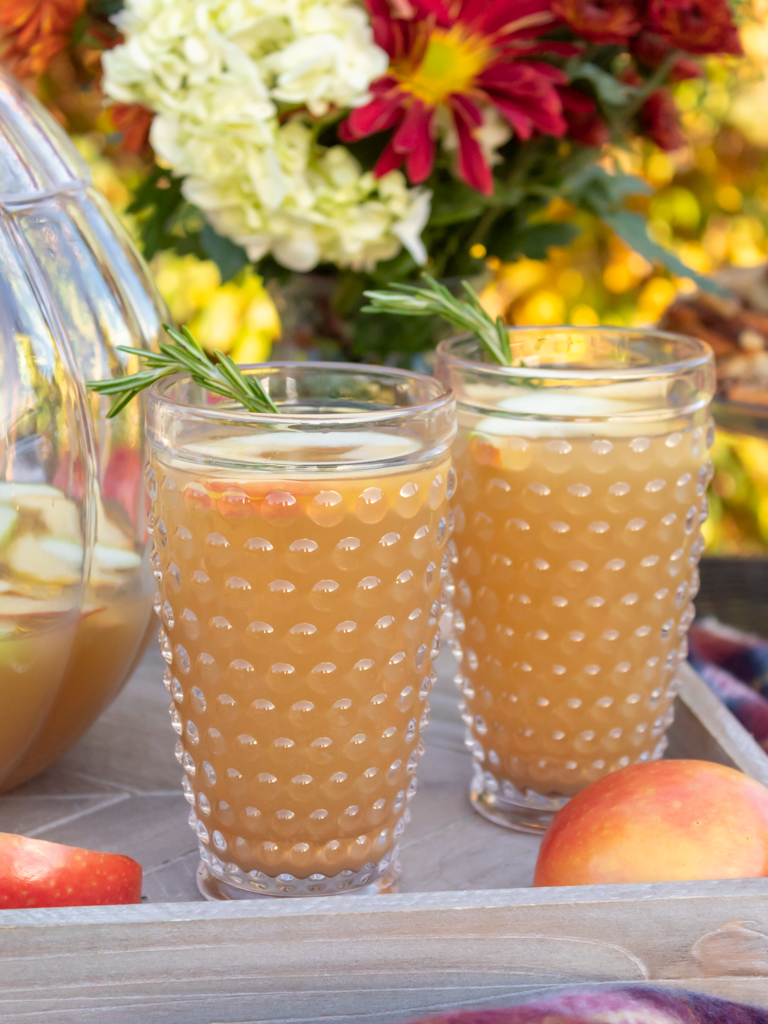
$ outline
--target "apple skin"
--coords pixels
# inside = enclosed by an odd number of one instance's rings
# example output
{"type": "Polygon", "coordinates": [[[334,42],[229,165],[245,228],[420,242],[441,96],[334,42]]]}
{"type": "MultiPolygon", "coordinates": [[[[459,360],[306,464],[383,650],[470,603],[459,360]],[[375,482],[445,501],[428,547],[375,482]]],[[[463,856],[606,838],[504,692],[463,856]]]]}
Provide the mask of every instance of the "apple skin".
{"type": "Polygon", "coordinates": [[[138,863],[126,855],[102,853],[12,834],[0,833],[0,909],[24,909],[36,907],[107,905],[139,903],[141,899],[142,869],[138,863]]]}
{"type": "Polygon", "coordinates": [[[733,769],[709,762],[690,760],[663,760],[626,767],[599,780],[577,794],[555,815],[542,841],[535,871],[534,886],[561,886],[767,877],[768,873],[768,788],[733,769]]]}

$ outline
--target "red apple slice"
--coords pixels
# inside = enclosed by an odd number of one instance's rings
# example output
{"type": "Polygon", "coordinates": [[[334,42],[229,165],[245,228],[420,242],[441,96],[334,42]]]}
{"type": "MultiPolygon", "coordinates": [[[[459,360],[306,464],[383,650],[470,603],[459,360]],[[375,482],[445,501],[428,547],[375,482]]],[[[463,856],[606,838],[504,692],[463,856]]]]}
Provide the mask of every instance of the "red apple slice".
{"type": "Polygon", "coordinates": [[[126,855],[102,853],[7,833],[0,833],[0,909],[128,904],[139,903],[141,898],[142,868],[138,863],[126,855]]]}
{"type": "Polygon", "coordinates": [[[500,467],[502,463],[500,449],[489,440],[481,435],[471,435],[469,441],[470,456],[475,463],[485,466],[490,466],[496,468],[500,467]]]}

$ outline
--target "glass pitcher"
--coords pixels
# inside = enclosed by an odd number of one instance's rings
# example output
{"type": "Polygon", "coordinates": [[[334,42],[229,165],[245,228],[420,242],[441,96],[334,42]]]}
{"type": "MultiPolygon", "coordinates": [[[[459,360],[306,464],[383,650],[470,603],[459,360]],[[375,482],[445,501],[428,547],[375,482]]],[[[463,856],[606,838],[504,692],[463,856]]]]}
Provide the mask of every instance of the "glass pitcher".
{"type": "Polygon", "coordinates": [[[166,312],[144,263],[103,198],[91,185],[89,170],[66,135],[44,109],[6,73],[0,72],[0,414],[4,428],[0,437],[0,701],[0,788],[9,789],[35,774],[70,748],[117,694],[142,653],[150,621],[153,589],[147,547],[142,409],[136,402],[111,421],[106,419],[109,400],[86,392],[82,382],[135,372],[137,359],[118,352],[117,346],[150,347],[166,312]]]}

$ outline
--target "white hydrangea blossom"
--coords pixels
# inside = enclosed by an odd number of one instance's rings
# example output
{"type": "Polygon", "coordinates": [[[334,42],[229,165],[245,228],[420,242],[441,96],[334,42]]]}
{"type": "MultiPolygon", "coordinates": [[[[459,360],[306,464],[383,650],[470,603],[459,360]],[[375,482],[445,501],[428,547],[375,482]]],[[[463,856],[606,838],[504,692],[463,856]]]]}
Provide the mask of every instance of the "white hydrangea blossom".
{"type": "MultiPolygon", "coordinates": [[[[363,172],[352,154],[343,145],[318,151],[313,148],[310,128],[295,120],[279,128],[270,155],[277,166],[262,174],[259,167],[227,175],[228,167],[246,167],[241,154],[230,150],[221,162],[215,157],[206,164],[204,175],[190,170],[182,188],[186,197],[204,211],[216,230],[244,247],[254,262],[270,251],[281,264],[298,271],[308,271],[322,261],[356,269],[372,269],[378,261],[393,257],[404,245],[418,262],[426,262],[426,252],[420,237],[429,215],[430,192],[407,187],[404,176],[397,170],[377,181],[371,172],[363,172]],[[213,180],[219,170],[226,172],[213,180]]],[[[164,145],[154,132],[153,143],[162,156],[164,145]]],[[[198,138],[189,149],[193,153],[202,152],[198,138]]]]}
{"type": "Polygon", "coordinates": [[[291,118],[291,108],[305,108],[316,118],[335,108],[347,108],[367,103],[369,84],[387,69],[387,55],[374,44],[367,14],[352,0],[129,0],[116,20],[126,42],[103,55],[105,93],[117,102],[140,103],[156,113],[150,138],[158,157],[184,178],[184,196],[204,210],[216,230],[244,246],[253,261],[270,252],[290,269],[309,270],[324,260],[356,268],[369,268],[405,247],[422,263],[426,257],[420,235],[429,213],[430,194],[422,189],[408,189],[400,171],[378,180],[363,171],[345,146],[324,149],[315,143],[312,130],[299,113],[291,118]]]}

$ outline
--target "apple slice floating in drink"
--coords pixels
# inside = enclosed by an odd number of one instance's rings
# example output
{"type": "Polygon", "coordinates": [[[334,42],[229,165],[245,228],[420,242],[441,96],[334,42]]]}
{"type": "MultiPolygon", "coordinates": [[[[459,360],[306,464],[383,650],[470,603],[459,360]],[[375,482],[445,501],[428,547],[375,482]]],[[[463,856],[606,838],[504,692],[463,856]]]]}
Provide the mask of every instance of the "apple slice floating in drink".
{"type": "Polygon", "coordinates": [[[400,459],[406,457],[418,448],[418,442],[406,436],[358,430],[320,431],[313,433],[272,430],[256,434],[237,434],[188,445],[189,450],[222,463],[230,460],[234,462],[248,461],[255,468],[274,469],[275,464],[297,463],[306,467],[316,458],[318,466],[400,459]]]}
{"type": "MultiPolygon", "coordinates": [[[[405,459],[418,448],[417,442],[409,437],[365,431],[318,432],[311,435],[286,431],[270,431],[262,434],[232,435],[219,439],[189,445],[190,450],[205,457],[215,457],[218,462],[247,461],[256,469],[263,468],[273,474],[276,463],[287,464],[286,452],[290,452],[290,461],[305,466],[315,461],[318,468],[343,465],[358,466],[362,462],[405,459]]],[[[345,500],[338,490],[323,491],[316,481],[302,481],[295,478],[285,482],[271,475],[267,481],[217,479],[188,483],[182,491],[187,509],[206,512],[214,508],[225,518],[244,518],[261,514],[268,522],[288,525],[305,511],[320,525],[332,525],[344,516],[345,500]]],[[[353,484],[354,495],[348,497],[356,502],[358,494],[353,484]]]]}

